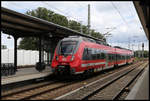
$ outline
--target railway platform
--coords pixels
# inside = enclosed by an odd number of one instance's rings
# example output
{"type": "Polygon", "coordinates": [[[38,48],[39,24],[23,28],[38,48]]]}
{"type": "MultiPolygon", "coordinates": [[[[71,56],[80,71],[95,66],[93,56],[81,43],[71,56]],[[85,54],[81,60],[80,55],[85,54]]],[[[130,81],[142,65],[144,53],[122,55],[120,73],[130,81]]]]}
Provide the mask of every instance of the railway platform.
{"type": "Polygon", "coordinates": [[[39,78],[48,76],[48,75],[52,74],[51,67],[50,66],[46,66],[45,70],[44,70],[41,72],[38,71],[34,68],[36,67],[30,68],[26,68],[18,69],[18,70],[15,75],[5,76],[3,77],[2,75],[1,80],[1,85],[4,85],[14,83],[23,81],[28,80],[39,78]]]}
{"type": "Polygon", "coordinates": [[[149,65],[145,70],[144,72],[140,77],[137,82],[131,90],[131,91],[128,95],[125,100],[149,100],[149,65]]]}

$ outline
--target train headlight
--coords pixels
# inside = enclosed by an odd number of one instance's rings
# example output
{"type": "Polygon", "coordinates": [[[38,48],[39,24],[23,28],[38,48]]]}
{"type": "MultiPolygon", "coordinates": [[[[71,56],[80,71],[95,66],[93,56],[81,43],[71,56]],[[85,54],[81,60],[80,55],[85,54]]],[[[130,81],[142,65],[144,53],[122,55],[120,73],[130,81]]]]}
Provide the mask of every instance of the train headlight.
{"type": "Polygon", "coordinates": [[[59,59],[57,55],[56,58],[57,62],[59,59]]]}
{"type": "Polygon", "coordinates": [[[73,57],[69,60],[72,61],[74,60],[74,56],[71,56],[73,57]]]}

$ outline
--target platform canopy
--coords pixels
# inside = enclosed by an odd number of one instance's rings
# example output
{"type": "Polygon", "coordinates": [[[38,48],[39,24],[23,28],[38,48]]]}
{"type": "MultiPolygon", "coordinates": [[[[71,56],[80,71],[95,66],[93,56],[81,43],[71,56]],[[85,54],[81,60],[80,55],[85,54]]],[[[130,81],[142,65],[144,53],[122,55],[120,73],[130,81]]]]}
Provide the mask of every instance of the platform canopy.
{"type": "Polygon", "coordinates": [[[148,0],[142,0],[140,1],[133,1],[135,8],[140,19],[142,25],[146,34],[148,40],[149,40],[150,26],[150,22],[149,18],[150,20],[149,13],[149,9],[148,0]]]}
{"type": "Polygon", "coordinates": [[[76,31],[68,28],[66,27],[61,26],[57,24],[52,23],[45,20],[40,19],[36,17],[30,16],[25,14],[19,13],[15,11],[2,7],[1,8],[1,24],[2,26],[1,31],[2,31],[7,34],[14,35],[18,36],[19,37],[29,36],[50,35],[53,37],[58,37],[62,38],[68,36],[74,35],[78,35],[90,38],[97,40],[102,41],[102,40],[86,35],[76,31]]]}

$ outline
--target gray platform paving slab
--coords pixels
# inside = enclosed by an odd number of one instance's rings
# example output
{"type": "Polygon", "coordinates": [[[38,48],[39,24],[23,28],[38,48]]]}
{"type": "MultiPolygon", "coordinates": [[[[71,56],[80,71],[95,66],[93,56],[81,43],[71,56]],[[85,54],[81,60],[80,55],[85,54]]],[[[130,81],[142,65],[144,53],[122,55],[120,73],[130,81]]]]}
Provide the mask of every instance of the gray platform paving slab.
{"type": "Polygon", "coordinates": [[[144,72],[138,80],[134,87],[132,88],[130,93],[128,95],[125,100],[149,100],[149,65],[145,70],[144,72]]]}
{"type": "Polygon", "coordinates": [[[10,84],[11,83],[23,81],[32,79],[44,77],[49,75],[52,74],[51,67],[50,66],[46,66],[45,70],[44,70],[41,72],[38,71],[34,68],[36,67],[30,68],[26,68],[18,69],[18,70],[15,75],[13,75],[1,77],[1,85],[10,84]]]}

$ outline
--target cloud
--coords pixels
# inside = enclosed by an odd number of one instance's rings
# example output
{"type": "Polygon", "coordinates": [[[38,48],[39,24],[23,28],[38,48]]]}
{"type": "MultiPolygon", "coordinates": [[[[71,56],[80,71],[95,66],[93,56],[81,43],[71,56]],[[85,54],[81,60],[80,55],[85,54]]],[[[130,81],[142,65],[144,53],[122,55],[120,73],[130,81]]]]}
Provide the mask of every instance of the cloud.
{"type": "MultiPolygon", "coordinates": [[[[108,28],[116,27],[117,28],[110,32],[112,34],[112,38],[108,38],[108,42],[111,43],[121,42],[120,45],[124,43],[125,44],[127,43],[129,37],[133,42],[134,39],[135,41],[134,36],[138,36],[139,39],[137,40],[142,41],[147,40],[146,36],[143,30],[140,29],[141,25],[142,26],[139,20],[137,13],[135,9],[132,1],[107,1],[100,1],[102,2],[95,1],[89,2],[85,1],[77,2],[72,1],[68,2],[69,1],[64,1],[60,2],[56,1],[48,2],[50,1],[35,1],[37,2],[29,1],[2,1],[2,7],[5,7],[16,11],[22,13],[24,13],[28,10],[32,10],[37,8],[38,7],[44,7],[62,15],[66,16],[70,19],[71,19],[75,20],[79,22],[82,21],[82,24],[87,25],[88,8],[87,5],[90,4],[91,10],[91,29],[95,29],[97,31],[101,33],[105,33],[111,30],[109,29],[105,29],[108,28]],[[113,5],[114,3],[115,7],[113,5]],[[124,17],[124,21],[123,19],[124,17]]],[[[123,45],[126,46],[128,46],[127,45],[123,45]]]]}

